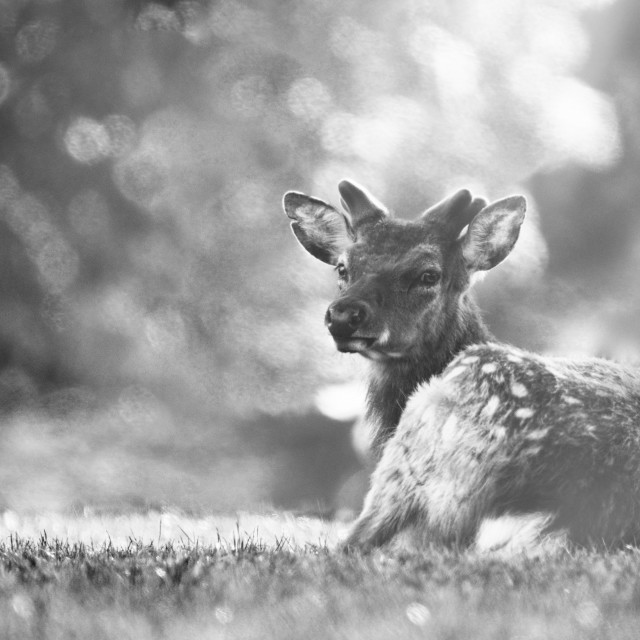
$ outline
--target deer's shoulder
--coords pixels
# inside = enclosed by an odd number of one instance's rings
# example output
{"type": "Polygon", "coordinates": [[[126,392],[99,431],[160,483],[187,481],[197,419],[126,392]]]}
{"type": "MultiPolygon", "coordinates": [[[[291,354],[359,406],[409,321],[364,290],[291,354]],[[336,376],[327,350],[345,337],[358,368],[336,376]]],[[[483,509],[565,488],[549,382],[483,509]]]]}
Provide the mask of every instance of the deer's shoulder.
{"type": "Polygon", "coordinates": [[[505,344],[487,343],[468,347],[459,353],[440,375],[418,386],[410,397],[405,410],[406,421],[416,424],[424,422],[424,416],[466,415],[477,420],[504,421],[519,425],[531,420],[550,419],[557,420],[561,417],[606,413],[616,416],[618,407],[628,407],[630,411],[640,409],[640,370],[623,366],[615,362],[598,358],[569,359],[560,357],[543,356],[505,344]]]}

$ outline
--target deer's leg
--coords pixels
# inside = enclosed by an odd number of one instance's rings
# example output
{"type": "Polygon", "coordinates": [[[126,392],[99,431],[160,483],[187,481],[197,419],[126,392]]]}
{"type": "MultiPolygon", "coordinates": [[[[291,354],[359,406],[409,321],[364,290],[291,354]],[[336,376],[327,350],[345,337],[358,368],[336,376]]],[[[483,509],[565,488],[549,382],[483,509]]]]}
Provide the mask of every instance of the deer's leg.
{"type": "Polygon", "coordinates": [[[482,517],[491,509],[492,475],[493,464],[487,464],[493,457],[483,434],[468,414],[475,415],[475,411],[458,408],[452,399],[457,390],[445,380],[420,388],[409,403],[396,432],[387,443],[379,463],[372,476],[371,486],[362,511],[345,543],[347,547],[366,548],[382,545],[407,525],[419,522],[421,534],[425,541],[443,541],[465,543],[472,538],[482,517]]]}
{"type": "Polygon", "coordinates": [[[417,512],[420,488],[418,480],[411,471],[410,462],[407,456],[407,445],[397,435],[388,442],[381,459],[373,474],[369,491],[365,499],[363,509],[343,544],[344,549],[358,549],[365,550],[383,545],[411,521],[417,512]]]}

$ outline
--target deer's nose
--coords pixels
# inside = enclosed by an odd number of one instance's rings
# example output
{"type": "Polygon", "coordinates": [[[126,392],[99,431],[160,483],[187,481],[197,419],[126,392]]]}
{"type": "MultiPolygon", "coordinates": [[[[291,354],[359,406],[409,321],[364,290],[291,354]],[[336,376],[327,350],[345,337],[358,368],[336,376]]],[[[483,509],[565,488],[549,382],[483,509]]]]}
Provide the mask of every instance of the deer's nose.
{"type": "Polygon", "coordinates": [[[334,337],[347,338],[354,334],[358,328],[362,326],[369,317],[369,310],[367,304],[361,301],[349,300],[338,300],[331,305],[328,309],[325,318],[325,323],[331,333],[334,337]]]}

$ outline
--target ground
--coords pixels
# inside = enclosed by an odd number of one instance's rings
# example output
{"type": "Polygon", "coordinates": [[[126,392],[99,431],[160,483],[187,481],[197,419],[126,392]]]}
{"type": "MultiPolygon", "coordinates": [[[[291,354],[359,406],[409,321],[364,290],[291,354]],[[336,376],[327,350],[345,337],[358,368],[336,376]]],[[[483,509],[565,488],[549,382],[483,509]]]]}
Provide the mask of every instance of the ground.
{"type": "Polygon", "coordinates": [[[7,511],[0,519],[0,638],[19,639],[79,638],[106,639],[272,639],[329,638],[374,640],[383,638],[486,639],[637,639],[640,626],[640,551],[631,548],[610,552],[567,551],[551,556],[501,558],[485,554],[437,549],[401,556],[378,552],[367,556],[342,554],[332,549],[344,531],[344,525],[282,514],[195,518],[172,513],[151,513],[135,516],[92,515],[23,517],[7,511]]]}

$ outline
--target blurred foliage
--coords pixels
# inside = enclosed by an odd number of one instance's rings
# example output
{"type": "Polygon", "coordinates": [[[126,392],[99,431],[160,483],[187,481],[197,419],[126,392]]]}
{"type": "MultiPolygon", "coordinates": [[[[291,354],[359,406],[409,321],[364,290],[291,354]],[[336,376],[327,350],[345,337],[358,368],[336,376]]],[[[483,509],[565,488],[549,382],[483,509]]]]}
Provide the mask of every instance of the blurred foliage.
{"type": "MultiPolygon", "coordinates": [[[[34,467],[31,482],[57,487],[61,505],[69,504],[83,481],[87,500],[109,489],[117,499],[133,481],[138,495],[163,478],[188,490],[200,480],[187,453],[181,472],[169,471],[158,451],[216,450],[220,466],[202,502],[219,504],[268,499],[270,469],[242,449],[243,435],[230,428],[239,417],[309,408],[318,385],[352,378],[359,364],[336,355],[322,324],[325,305],[334,291],[331,272],[302,253],[292,239],[279,200],[286,189],[303,190],[336,202],[336,181],[348,175],[365,184],[400,214],[411,216],[460,185],[495,198],[518,189],[532,198],[527,226],[513,258],[479,288],[497,335],[537,348],[555,348],[569,335],[595,335],[585,350],[602,348],[602,331],[640,261],[640,232],[634,207],[640,144],[638,52],[634,34],[640,18],[631,1],[490,0],[250,1],[0,0],[0,401],[9,442],[3,463],[8,483],[25,467],[34,467]],[[585,326],[594,272],[601,292],[625,281],[585,326]],[[589,271],[567,268],[591,236],[589,271]],[[40,461],[75,458],[78,463],[49,473],[40,461]]],[[[640,308],[634,291],[622,321],[640,308]]],[[[35,486],[21,492],[17,503],[45,490],[35,486]]]]}

